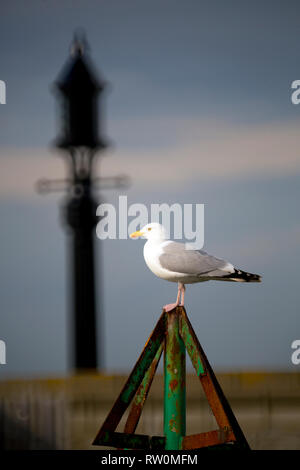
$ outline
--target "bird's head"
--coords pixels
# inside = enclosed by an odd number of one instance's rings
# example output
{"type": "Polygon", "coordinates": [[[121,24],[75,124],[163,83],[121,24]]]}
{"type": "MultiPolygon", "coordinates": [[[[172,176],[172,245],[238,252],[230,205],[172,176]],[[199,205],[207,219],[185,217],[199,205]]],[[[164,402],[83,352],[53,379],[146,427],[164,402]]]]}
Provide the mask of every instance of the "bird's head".
{"type": "Polygon", "coordinates": [[[139,231],[133,232],[130,236],[131,238],[135,238],[142,237],[152,241],[162,241],[166,239],[166,233],[164,228],[161,224],[157,223],[150,223],[146,225],[139,231]]]}

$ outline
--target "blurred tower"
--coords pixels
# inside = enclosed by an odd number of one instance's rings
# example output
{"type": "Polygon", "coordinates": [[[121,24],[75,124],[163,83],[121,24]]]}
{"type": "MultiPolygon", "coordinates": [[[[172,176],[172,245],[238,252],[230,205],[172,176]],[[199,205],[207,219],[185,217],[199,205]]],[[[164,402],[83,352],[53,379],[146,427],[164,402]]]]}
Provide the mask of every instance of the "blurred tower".
{"type": "Polygon", "coordinates": [[[86,42],[75,37],[71,49],[71,56],[55,83],[55,87],[61,106],[61,134],[55,143],[57,147],[66,151],[68,158],[71,181],[71,190],[66,198],[65,209],[65,220],[71,232],[71,249],[72,293],[71,298],[73,314],[73,366],[78,370],[97,369],[96,316],[94,249],[95,227],[97,222],[96,215],[97,204],[92,193],[93,158],[97,152],[105,147],[102,137],[99,135],[98,98],[103,89],[103,83],[96,76],[88,60],[86,42]]]}
{"type": "MultiPolygon", "coordinates": [[[[95,191],[114,187],[128,187],[129,180],[124,174],[113,177],[95,177],[95,158],[106,146],[99,132],[98,105],[98,99],[104,87],[104,83],[96,75],[88,56],[86,40],[75,35],[71,48],[71,56],[55,83],[55,92],[59,100],[60,108],[60,134],[54,145],[61,150],[66,158],[69,176],[64,180],[49,180],[44,178],[38,181],[37,190],[42,193],[64,190],[68,191],[63,208],[63,219],[71,238],[71,282],[72,290],[71,294],[73,353],[73,366],[77,371],[84,370],[94,370],[103,367],[102,360],[97,364],[97,328],[96,320],[100,313],[96,307],[96,294],[94,256],[95,227],[98,221],[96,217],[96,209],[99,203],[94,196],[95,191]]],[[[99,350],[101,358],[103,352],[99,350]]]]}
{"type": "MultiPolygon", "coordinates": [[[[99,177],[95,175],[95,157],[107,146],[99,132],[99,125],[98,98],[104,88],[104,82],[97,77],[88,55],[88,47],[85,38],[75,35],[71,48],[70,57],[55,83],[54,89],[59,101],[60,109],[60,133],[54,145],[62,151],[67,160],[68,172],[68,179],[49,180],[44,178],[38,181],[37,190],[42,193],[64,190],[68,191],[63,208],[63,221],[66,226],[71,238],[71,296],[73,352],[72,359],[73,368],[77,371],[92,370],[103,367],[102,358],[102,350],[97,352],[97,324],[96,319],[101,320],[101,316],[96,304],[96,286],[100,286],[99,279],[95,285],[94,245],[95,239],[95,227],[98,221],[96,217],[96,209],[99,203],[94,197],[94,193],[100,189],[128,187],[129,179],[124,174],[112,177],[99,177]],[[97,359],[100,354],[101,359],[99,365],[97,359]]],[[[101,337],[99,343],[102,347],[101,337]]]]}

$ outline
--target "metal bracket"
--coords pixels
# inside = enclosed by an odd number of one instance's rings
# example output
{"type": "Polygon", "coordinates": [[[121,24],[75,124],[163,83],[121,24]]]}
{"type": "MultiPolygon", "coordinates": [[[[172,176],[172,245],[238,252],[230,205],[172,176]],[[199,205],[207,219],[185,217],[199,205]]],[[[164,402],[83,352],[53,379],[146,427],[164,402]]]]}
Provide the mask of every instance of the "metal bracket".
{"type": "Polygon", "coordinates": [[[94,440],[93,445],[107,446],[125,449],[162,450],[186,450],[208,448],[237,448],[250,449],[246,439],[220,386],[188,318],[184,307],[180,306],[167,313],[163,312],[156,326],[150,336],[137,362],[116,401],[94,440]],[[219,428],[216,430],[188,436],[185,435],[185,350],[187,350],[219,428]],[[136,429],[156,371],[161,355],[164,349],[164,437],[135,434],[136,429]],[[117,427],[124,413],[132,401],[132,405],[124,429],[124,433],[116,432],[117,427]]]}

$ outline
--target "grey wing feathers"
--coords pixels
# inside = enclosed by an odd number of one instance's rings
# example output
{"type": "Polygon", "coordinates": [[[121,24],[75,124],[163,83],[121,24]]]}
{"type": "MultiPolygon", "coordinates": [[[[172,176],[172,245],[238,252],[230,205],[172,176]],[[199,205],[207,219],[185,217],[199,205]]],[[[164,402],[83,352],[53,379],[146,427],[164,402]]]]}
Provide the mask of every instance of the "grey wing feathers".
{"type": "Polygon", "coordinates": [[[162,267],[173,272],[177,272],[187,274],[199,276],[215,271],[224,270],[224,274],[230,272],[230,270],[223,269],[230,266],[228,262],[210,255],[202,250],[186,250],[184,244],[175,242],[172,242],[163,247],[163,252],[159,258],[162,267]]]}

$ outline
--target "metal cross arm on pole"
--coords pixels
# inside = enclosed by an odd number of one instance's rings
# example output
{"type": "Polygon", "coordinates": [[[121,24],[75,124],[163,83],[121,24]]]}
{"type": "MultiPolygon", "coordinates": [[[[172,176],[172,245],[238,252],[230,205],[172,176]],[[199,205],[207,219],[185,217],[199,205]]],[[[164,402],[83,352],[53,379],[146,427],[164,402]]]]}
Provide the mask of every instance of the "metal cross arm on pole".
{"type": "Polygon", "coordinates": [[[93,184],[93,188],[96,189],[111,189],[115,188],[126,189],[130,186],[131,182],[131,181],[128,175],[120,174],[121,175],[102,177],[98,178],[94,178],[92,182],[93,184]]]}

